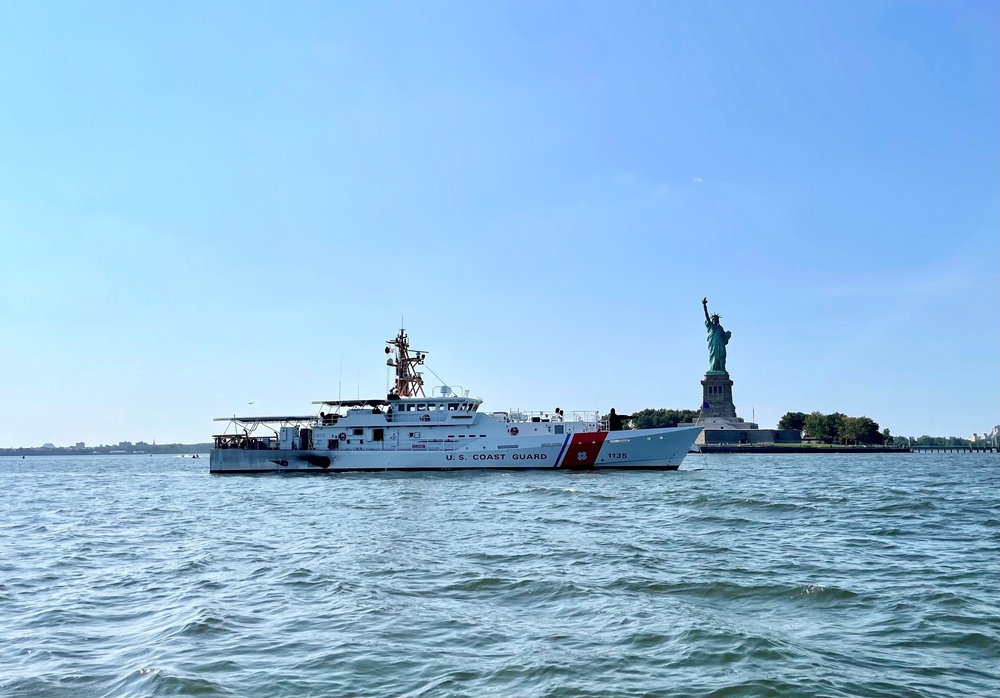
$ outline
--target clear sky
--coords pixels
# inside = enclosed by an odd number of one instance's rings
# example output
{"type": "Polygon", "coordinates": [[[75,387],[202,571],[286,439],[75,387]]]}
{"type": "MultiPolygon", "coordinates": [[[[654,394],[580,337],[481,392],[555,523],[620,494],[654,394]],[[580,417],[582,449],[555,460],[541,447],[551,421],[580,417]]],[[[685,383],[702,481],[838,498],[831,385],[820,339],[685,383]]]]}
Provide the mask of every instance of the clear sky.
{"type": "Polygon", "coordinates": [[[867,415],[896,434],[969,436],[1000,422],[1000,292],[997,3],[992,1],[464,2],[9,2],[0,2],[0,447],[129,441],[206,442],[223,414],[309,414],[312,400],[385,394],[387,375],[383,347],[402,319],[434,373],[486,400],[485,409],[697,408],[708,360],[701,297],[733,333],[728,360],[739,415],[773,427],[787,410],[867,415]]]}

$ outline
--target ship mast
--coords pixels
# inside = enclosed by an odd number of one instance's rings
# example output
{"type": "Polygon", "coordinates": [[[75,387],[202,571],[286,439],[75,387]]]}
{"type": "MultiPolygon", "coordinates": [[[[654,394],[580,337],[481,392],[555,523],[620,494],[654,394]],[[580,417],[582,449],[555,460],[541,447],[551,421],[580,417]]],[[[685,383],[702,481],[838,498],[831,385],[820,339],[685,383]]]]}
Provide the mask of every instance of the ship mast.
{"type": "MultiPolygon", "coordinates": [[[[395,359],[390,357],[387,361],[387,365],[394,366],[396,370],[395,381],[393,392],[400,397],[418,397],[425,396],[422,375],[416,371],[415,367],[423,364],[427,352],[415,351],[412,357],[409,351],[408,335],[402,327],[394,340],[388,340],[387,344],[394,347],[397,355],[395,359]]],[[[393,354],[393,349],[388,345],[385,349],[386,354],[393,354]]]]}

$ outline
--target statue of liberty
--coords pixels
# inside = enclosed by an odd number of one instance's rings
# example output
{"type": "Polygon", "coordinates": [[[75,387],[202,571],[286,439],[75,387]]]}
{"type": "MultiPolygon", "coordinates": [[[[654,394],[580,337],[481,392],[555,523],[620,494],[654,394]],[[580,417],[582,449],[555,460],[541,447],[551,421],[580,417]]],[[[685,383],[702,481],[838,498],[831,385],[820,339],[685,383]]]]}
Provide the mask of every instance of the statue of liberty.
{"type": "Polygon", "coordinates": [[[709,367],[708,374],[728,374],[726,369],[727,345],[733,333],[724,330],[720,323],[720,314],[709,315],[707,308],[708,301],[706,296],[702,302],[705,315],[705,323],[708,334],[707,339],[709,354],[709,367]]]}

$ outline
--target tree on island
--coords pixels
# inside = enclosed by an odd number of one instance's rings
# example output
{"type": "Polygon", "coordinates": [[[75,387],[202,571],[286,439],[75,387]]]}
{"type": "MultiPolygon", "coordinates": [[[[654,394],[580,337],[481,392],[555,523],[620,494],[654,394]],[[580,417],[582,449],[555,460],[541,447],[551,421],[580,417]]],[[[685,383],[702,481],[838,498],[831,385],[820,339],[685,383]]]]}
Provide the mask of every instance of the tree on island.
{"type": "Polygon", "coordinates": [[[798,429],[804,431],[810,437],[825,443],[855,444],[860,445],[880,445],[893,442],[888,429],[881,431],[877,422],[865,416],[859,417],[850,417],[838,412],[827,414],[817,411],[807,414],[800,412],[787,412],[779,422],[778,429],[798,429]]]}
{"type": "Polygon", "coordinates": [[[925,434],[919,437],[893,436],[888,428],[881,429],[878,423],[867,417],[848,417],[840,413],[824,414],[818,411],[807,414],[800,412],[788,412],[780,419],[778,429],[798,429],[803,431],[810,437],[815,438],[825,443],[855,444],[860,445],[891,445],[895,446],[956,447],[971,446],[972,442],[968,439],[960,437],[933,437],[925,434]]]}
{"type": "MultiPolygon", "coordinates": [[[[687,410],[646,408],[631,414],[622,428],[627,429],[643,429],[676,427],[679,422],[691,422],[697,419],[699,415],[698,410],[687,410]]],[[[601,420],[607,422],[609,415],[604,415],[601,420]]]]}
{"type": "Polygon", "coordinates": [[[658,409],[648,408],[634,413],[633,412],[632,427],[636,429],[665,428],[676,427],[678,423],[695,421],[699,417],[699,412],[694,410],[658,409]]]}
{"type": "Polygon", "coordinates": [[[841,428],[846,415],[840,413],[824,414],[818,411],[815,411],[806,416],[803,427],[804,431],[811,437],[816,439],[824,443],[833,443],[838,439],[841,428]]]}
{"type": "Polygon", "coordinates": [[[973,443],[968,439],[957,437],[934,437],[927,435],[923,435],[919,437],[897,437],[907,439],[912,446],[952,447],[969,446],[973,443]]]}
{"type": "Polygon", "coordinates": [[[778,424],[778,429],[792,429],[800,431],[804,429],[805,422],[807,415],[802,412],[787,412],[781,419],[778,424]]]}
{"type": "Polygon", "coordinates": [[[846,417],[843,421],[838,436],[845,443],[872,445],[880,445],[884,443],[883,433],[879,431],[879,424],[867,417],[846,417]]]}

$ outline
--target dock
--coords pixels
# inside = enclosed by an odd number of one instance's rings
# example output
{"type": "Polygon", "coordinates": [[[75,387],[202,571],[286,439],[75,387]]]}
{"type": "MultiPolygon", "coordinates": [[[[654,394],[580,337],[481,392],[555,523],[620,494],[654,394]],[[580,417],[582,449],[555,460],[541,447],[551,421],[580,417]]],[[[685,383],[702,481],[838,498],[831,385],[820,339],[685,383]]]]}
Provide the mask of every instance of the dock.
{"type": "Polygon", "coordinates": [[[911,451],[915,453],[995,453],[1000,451],[997,446],[987,445],[971,445],[967,446],[912,446],[911,451]]]}

